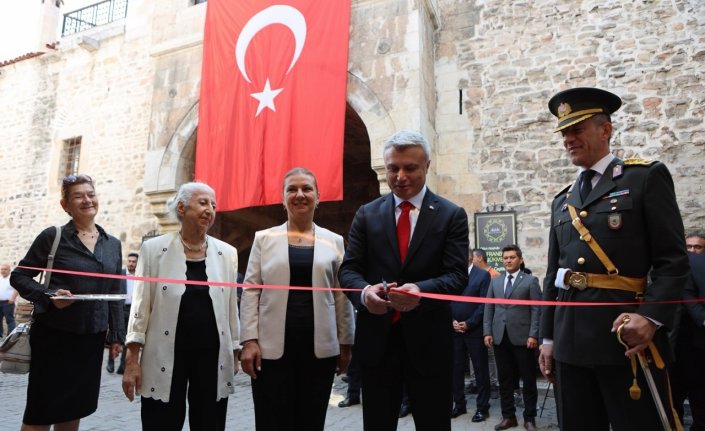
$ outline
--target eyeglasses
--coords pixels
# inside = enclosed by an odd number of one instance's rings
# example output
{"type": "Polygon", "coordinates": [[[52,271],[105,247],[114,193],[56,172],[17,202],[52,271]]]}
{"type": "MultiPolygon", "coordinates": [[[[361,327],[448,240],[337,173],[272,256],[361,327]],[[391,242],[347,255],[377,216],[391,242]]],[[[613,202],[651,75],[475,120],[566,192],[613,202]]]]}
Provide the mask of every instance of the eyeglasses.
{"type": "Polygon", "coordinates": [[[68,186],[73,184],[77,182],[77,181],[86,182],[92,183],[93,181],[91,177],[87,175],[83,174],[78,174],[80,175],[69,175],[63,178],[62,183],[63,186],[68,186]]]}

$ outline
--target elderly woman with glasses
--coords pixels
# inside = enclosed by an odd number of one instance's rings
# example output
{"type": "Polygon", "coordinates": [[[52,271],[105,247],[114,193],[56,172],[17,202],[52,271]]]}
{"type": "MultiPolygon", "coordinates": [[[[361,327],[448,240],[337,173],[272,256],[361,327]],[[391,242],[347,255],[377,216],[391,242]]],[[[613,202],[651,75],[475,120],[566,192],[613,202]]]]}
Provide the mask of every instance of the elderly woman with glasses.
{"type": "Polygon", "coordinates": [[[123,378],[123,391],[131,402],[136,394],[141,394],[141,414],[143,430],[181,430],[185,421],[188,398],[190,430],[225,430],[228,395],[234,391],[234,376],[237,371],[236,357],[239,352],[239,327],[236,288],[208,285],[211,281],[237,283],[237,250],[230,245],[206,234],[215,221],[216,199],[214,189],[203,183],[193,182],[182,185],[168,204],[170,211],[180,221],[180,230],[144,242],[135,273],[150,280],[138,280],[133,287],[132,305],[128,324],[126,366],[123,378]]]}
{"type": "MultiPolygon", "coordinates": [[[[79,294],[87,295],[116,294],[120,293],[120,280],[116,278],[102,278],[85,275],[53,273],[48,288],[33,279],[41,272],[34,268],[46,268],[57,230],[50,226],[37,236],[25,256],[11,275],[11,283],[21,296],[34,303],[33,322],[30,332],[30,342],[32,352],[26,402],[22,430],[48,430],[53,423],[56,431],[77,430],[81,419],[97,411],[105,338],[117,352],[125,334],[122,304],[118,301],[84,300],[64,299],[79,294]]],[[[54,269],[89,273],[121,274],[122,263],[121,242],[95,223],[99,203],[93,180],[88,175],[71,175],[63,178],[60,205],[71,218],[62,228],[53,265],[54,269]]]]}

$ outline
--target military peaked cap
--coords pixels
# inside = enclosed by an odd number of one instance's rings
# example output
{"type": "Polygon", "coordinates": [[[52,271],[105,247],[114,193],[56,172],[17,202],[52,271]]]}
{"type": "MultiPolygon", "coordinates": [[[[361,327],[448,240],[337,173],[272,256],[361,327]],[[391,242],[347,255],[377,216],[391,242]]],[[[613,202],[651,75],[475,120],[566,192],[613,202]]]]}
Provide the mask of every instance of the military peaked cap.
{"type": "Polygon", "coordinates": [[[562,91],[556,94],[549,100],[548,105],[550,112],[558,118],[558,124],[554,133],[601,113],[610,115],[621,107],[621,99],[616,95],[603,89],[584,87],[580,87],[562,91]]]}

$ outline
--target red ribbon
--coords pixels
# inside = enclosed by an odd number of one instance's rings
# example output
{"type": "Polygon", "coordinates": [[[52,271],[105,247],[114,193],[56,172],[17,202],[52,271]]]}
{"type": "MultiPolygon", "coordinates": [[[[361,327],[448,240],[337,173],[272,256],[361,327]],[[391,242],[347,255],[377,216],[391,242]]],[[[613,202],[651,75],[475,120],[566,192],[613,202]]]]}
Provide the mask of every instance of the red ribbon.
{"type": "MultiPolygon", "coordinates": [[[[358,291],[362,289],[352,288],[306,287],[300,286],[268,285],[211,281],[204,281],[124,275],[41,268],[20,266],[16,268],[38,271],[45,271],[72,275],[101,278],[119,279],[160,283],[187,284],[226,287],[232,288],[236,287],[266,289],[323,291],[331,290],[346,291],[358,291]]],[[[611,306],[642,305],[644,302],[567,302],[536,300],[528,300],[497,298],[475,297],[434,293],[397,291],[399,293],[425,298],[461,302],[491,304],[514,305],[543,306],[611,306]]],[[[662,301],[650,301],[649,304],[676,304],[705,302],[705,297],[696,299],[690,299],[662,301]]]]}

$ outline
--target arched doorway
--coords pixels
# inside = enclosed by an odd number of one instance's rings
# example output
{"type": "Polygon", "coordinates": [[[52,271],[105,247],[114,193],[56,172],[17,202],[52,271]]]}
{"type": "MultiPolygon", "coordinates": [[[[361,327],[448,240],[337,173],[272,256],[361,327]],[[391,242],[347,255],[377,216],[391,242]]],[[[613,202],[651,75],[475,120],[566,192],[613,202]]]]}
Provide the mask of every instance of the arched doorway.
{"type": "MultiPolygon", "coordinates": [[[[360,205],[388,191],[384,177],[384,168],[382,158],[382,142],[396,130],[387,110],[375,93],[357,76],[348,72],[343,170],[344,192],[343,202],[323,202],[316,211],[315,222],[346,237],[355,212],[360,205]]],[[[192,106],[174,130],[161,155],[148,159],[145,174],[145,193],[149,200],[152,211],[159,221],[159,234],[178,229],[178,224],[167,215],[166,201],[174,195],[180,185],[194,178],[194,159],[198,121],[198,100],[192,106]]],[[[210,233],[237,247],[239,254],[239,271],[245,271],[251,245],[255,231],[283,223],[286,219],[284,209],[280,204],[262,207],[250,208],[219,214],[210,233]]]]}
{"type": "MultiPolygon", "coordinates": [[[[371,169],[370,143],[367,130],[361,118],[349,104],[347,103],[345,129],[343,164],[343,201],[335,202],[322,202],[316,211],[314,222],[346,237],[353,217],[358,207],[380,195],[377,174],[371,169]]],[[[215,224],[209,233],[235,246],[239,253],[239,272],[245,272],[251,246],[256,231],[283,223],[286,219],[286,213],[281,204],[247,208],[217,214],[215,224]]]]}

